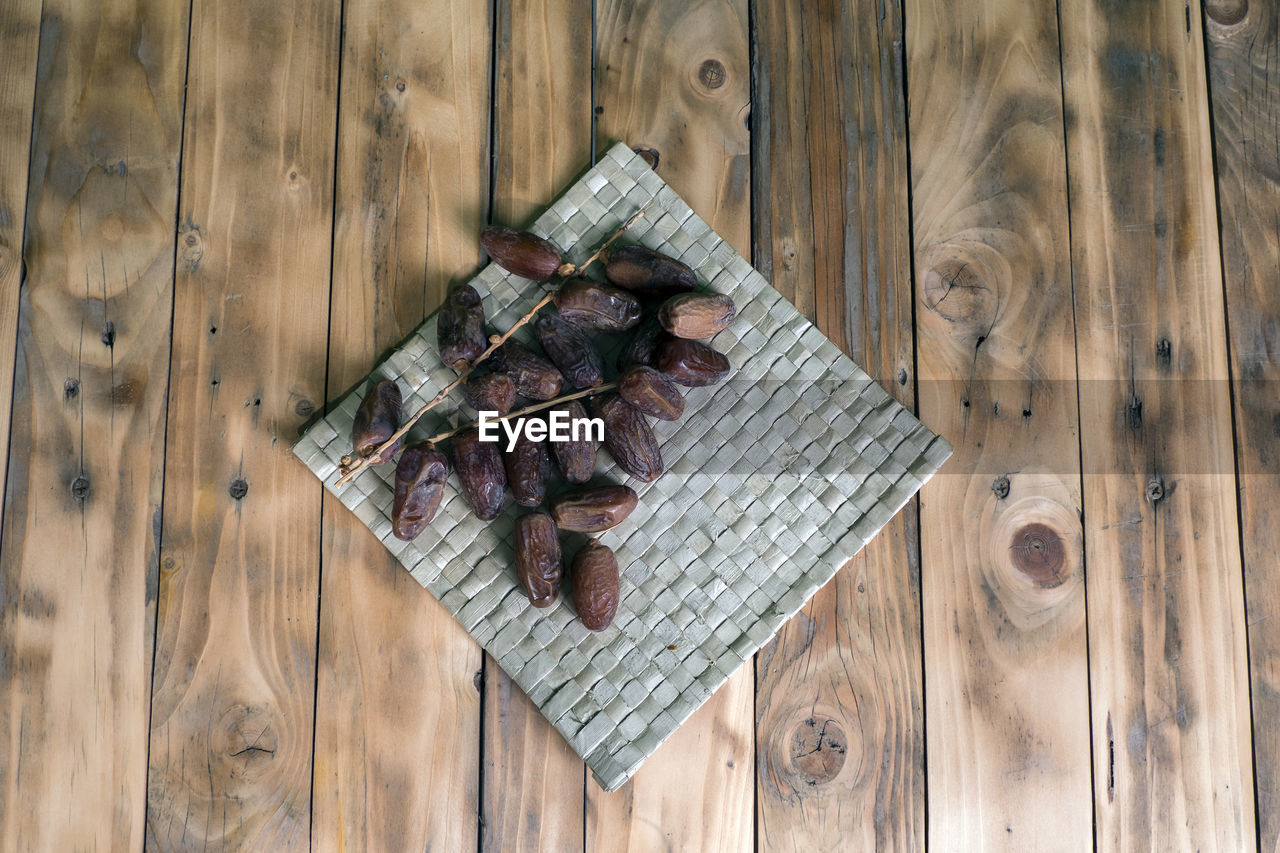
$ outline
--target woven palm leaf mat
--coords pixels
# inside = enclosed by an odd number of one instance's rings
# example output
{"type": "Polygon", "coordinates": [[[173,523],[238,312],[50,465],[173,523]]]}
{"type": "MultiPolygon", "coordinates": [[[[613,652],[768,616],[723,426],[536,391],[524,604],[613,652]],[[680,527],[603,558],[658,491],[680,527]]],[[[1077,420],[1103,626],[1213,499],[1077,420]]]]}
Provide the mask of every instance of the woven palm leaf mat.
{"type": "MultiPolygon", "coordinates": [[[[607,791],[620,787],[674,730],[743,664],[903,506],[950,454],[951,448],[876,384],[779,294],[629,148],[617,144],[531,227],[579,262],[637,211],[646,210],[623,239],[654,247],[689,264],[708,288],[731,295],[739,309],[736,322],[712,341],[735,366],[727,380],[715,387],[688,389],[686,413],[678,422],[654,422],[667,472],[651,485],[633,481],[601,450],[597,464],[597,480],[628,483],[640,493],[640,505],[626,521],[599,537],[616,552],[622,573],[622,601],[613,625],[594,634],[580,624],[565,596],[544,611],[532,608],[515,576],[511,533],[519,507],[512,505],[493,523],[479,522],[455,487],[449,489],[436,521],[412,544],[394,538],[390,524],[394,464],[366,471],[336,491],[339,459],[350,450],[350,429],[357,406],[372,381],[397,379],[412,413],[456,376],[438,359],[434,316],[297,441],[293,451],[504,668],[585,761],[607,791]]],[[[540,286],[489,265],[473,280],[493,330],[510,328],[541,296],[540,286]]],[[[424,438],[467,418],[459,402],[438,406],[410,434],[424,438]]],[[[516,334],[529,344],[533,336],[526,326],[516,334]]],[[[577,545],[566,540],[567,560],[577,545]]]]}

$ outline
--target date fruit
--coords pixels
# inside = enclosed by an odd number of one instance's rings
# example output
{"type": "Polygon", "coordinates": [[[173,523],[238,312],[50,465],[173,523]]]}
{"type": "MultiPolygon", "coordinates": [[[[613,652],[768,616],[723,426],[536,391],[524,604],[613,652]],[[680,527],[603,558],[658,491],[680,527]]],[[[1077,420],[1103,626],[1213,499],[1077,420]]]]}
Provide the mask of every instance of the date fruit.
{"type": "Polygon", "coordinates": [[[633,335],[623,348],[618,353],[616,364],[619,374],[633,366],[640,365],[655,367],[657,363],[657,351],[660,344],[672,336],[664,330],[655,313],[643,319],[633,335]]]}
{"type": "Polygon", "coordinates": [[[605,260],[605,273],[610,283],[627,290],[644,299],[665,299],[677,294],[691,291],[696,287],[697,279],[692,269],[683,263],[655,250],[639,245],[624,245],[609,252],[605,260]]]}
{"type": "Polygon", "coordinates": [[[424,443],[407,447],[397,463],[392,512],[392,532],[399,540],[410,541],[415,539],[437,514],[444,494],[445,484],[449,471],[449,459],[429,445],[424,443]]]}
{"type": "MultiPolygon", "coordinates": [[[[362,401],[354,417],[352,428],[352,444],[355,456],[367,460],[374,455],[378,448],[392,436],[400,426],[402,411],[402,395],[398,384],[391,380],[382,380],[373,387],[362,401]]],[[[372,464],[379,464],[390,460],[398,448],[398,443],[378,458],[372,460],[372,464]]]]}
{"type": "Polygon", "coordinates": [[[604,425],[604,444],[620,467],[630,475],[644,482],[653,482],[663,473],[663,463],[658,443],[644,415],[615,393],[608,395],[596,404],[596,411],[604,425]]]}
{"type": "Polygon", "coordinates": [[[586,389],[601,384],[603,380],[603,369],[602,358],[595,345],[582,329],[569,323],[555,313],[543,313],[535,322],[535,332],[545,352],[571,385],[578,389],[586,389]]]}
{"type": "Polygon", "coordinates": [[[453,438],[455,465],[464,494],[478,518],[485,521],[491,521],[499,515],[503,506],[507,481],[505,468],[497,442],[480,442],[478,429],[470,429],[453,438]]]}
{"type": "Polygon", "coordinates": [[[525,433],[522,419],[513,450],[503,451],[508,481],[516,503],[526,507],[535,507],[541,504],[545,498],[551,462],[547,441],[531,441],[525,433]]]}
{"type": "Polygon", "coordinates": [[[637,365],[630,368],[619,377],[617,384],[619,395],[627,402],[644,413],[667,421],[676,421],[683,413],[685,405],[683,396],[672,380],[652,367],[637,365]]]}
{"type": "Polygon", "coordinates": [[[515,526],[515,553],[517,574],[533,606],[542,608],[554,604],[563,576],[563,564],[557,530],[550,516],[544,512],[535,512],[518,517],[515,526]]]}
{"type": "Polygon", "coordinates": [[[688,293],[669,298],[659,309],[659,319],[663,327],[675,337],[691,339],[708,339],[729,326],[736,317],[736,306],[731,298],[724,294],[708,294],[688,293]]]}
{"type": "Polygon", "coordinates": [[[487,347],[483,304],[479,295],[471,285],[461,285],[448,293],[438,315],[437,328],[438,345],[442,362],[460,372],[482,354],[487,347]]]}
{"type": "Polygon", "coordinates": [[[501,226],[491,226],[483,230],[480,241],[486,252],[502,268],[516,275],[536,281],[543,281],[552,277],[561,265],[561,252],[547,240],[531,233],[501,226]]]}
{"type": "Polygon", "coordinates": [[[582,279],[574,279],[561,286],[555,297],[555,301],[559,315],[568,322],[583,328],[611,332],[625,331],[639,324],[641,317],[640,301],[633,295],[622,289],[582,279]]]}
{"type": "Polygon", "coordinates": [[[626,485],[607,485],[597,487],[574,490],[554,498],[550,505],[551,516],[557,526],[563,530],[586,533],[595,533],[610,529],[625,520],[638,505],[638,494],[626,485]]]}
{"type": "Polygon", "coordinates": [[[517,394],[535,400],[543,401],[553,399],[560,394],[565,378],[552,363],[534,353],[517,340],[509,339],[490,356],[496,370],[508,375],[514,384],[517,394]]]}
{"type": "MultiPolygon", "coordinates": [[[[596,461],[596,442],[587,437],[588,430],[581,430],[579,440],[550,442],[560,471],[568,482],[575,484],[587,483],[593,475],[596,461]]],[[[586,418],[587,414],[584,408],[578,400],[572,400],[557,409],[566,413],[571,421],[586,418]]]]}
{"type": "Polygon", "coordinates": [[[658,355],[658,369],[678,384],[693,387],[713,385],[722,380],[730,370],[730,364],[726,356],[700,341],[676,338],[665,341],[660,347],[658,355]]]}
{"type": "Polygon", "coordinates": [[[480,375],[474,374],[466,382],[464,395],[467,403],[476,411],[496,411],[500,416],[509,413],[515,404],[516,388],[510,377],[504,373],[493,372],[480,375]]]}
{"type": "Polygon", "coordinates": [[[608,627],[614,619],[620,599],[620,576],[618,563],[613,550],[593,539],[576,554],[572,563],[572,598],[574,606],[584,626],[593,631],[601,631],[608,627]]]}

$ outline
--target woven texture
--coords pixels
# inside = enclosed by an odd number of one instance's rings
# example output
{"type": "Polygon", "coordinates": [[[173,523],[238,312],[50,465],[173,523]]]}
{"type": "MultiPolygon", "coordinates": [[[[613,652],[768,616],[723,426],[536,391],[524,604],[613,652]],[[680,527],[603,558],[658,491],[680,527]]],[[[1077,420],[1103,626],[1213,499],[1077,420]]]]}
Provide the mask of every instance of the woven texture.
{"type": "MultiPolygon", "coordinates": [[[[583,629],[566,597],[543,611],[531,607],[515,576],[511,533],[519,509],[512,504],[491,524],[477,520],[456,488],[451,488],[434,523],[412,544],[391,535],[392,464],[363,472],[335,494],[501,665],[585,761],[606,790],[619,788],[673,731],[747,660],[897,512],[946,459],[952,449],[865,375],[706,224],[630,149],[618,144],[564,194],[532,227],[579,262],[642,206],[646,212],[625,237],[679,258],[694,269],[705,287],[731,295],[740,310],[736,322],[712,342],[735,366],[727,381],[710,388],[688,389],[686,413],[678,422],[654,422],[667,470],[654,484],[632,481],[602,450],[597,457],[597,480],[628,483],[640,493],[640,506],[623,524],[599,536],[623,566],[621,603],[614,624],[599,634],[583,629]]],[[[438,358],[434,316],[299,439],[293,451],[333,491],[357,406],[372,382],[394,378],[405,394],[405,412],[413,412],[456,377],[438,358]]],[[[489,264],[473,281],[494,330],[511,327],[542,295],[538,286],[489,264]]],[[[410,437],[426,437],[466,417],[460,395],[425,416],[410,437]]],[[[533,341],[526,327],[517,336],[533,341]]]]}

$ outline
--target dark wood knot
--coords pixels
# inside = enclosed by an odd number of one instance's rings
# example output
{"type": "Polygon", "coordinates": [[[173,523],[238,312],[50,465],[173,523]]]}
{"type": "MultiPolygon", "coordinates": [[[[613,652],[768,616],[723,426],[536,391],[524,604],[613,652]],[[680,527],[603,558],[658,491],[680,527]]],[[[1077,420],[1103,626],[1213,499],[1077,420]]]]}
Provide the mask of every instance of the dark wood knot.
{"type": "Polygon", "coordinates": [[[1010,492],[1010,481],[1008,477],[1002,475],[993,482],[992,490],[998,499],[1003,499],[1007,498],[1010,492]]]}
{"type": "Polygon", "coordinates": [[[230,483],[229,490],[229,494],[233,499],[238,501],[243,499],[247,494],[249,488],[247,482],[241,478],[237,478],[230,483]]]}
{"type": "Polygon", "coordinates": [[[727,78],[727,70],[724,64],[718,60],[713,58],[703,61],[698,70],[698,81],[706,88],[710,90],[718,89],[725,85],[727,78]]]}
{"type": "Polygon", "coordinates": [[[924,301],[928,309],[949,321],[959,323],[981,323],[988,327],[993,325],[996,306],[996,293],[969,263],[953,259],[926,271],[924,279],[924,301]]]}
{"type": "Polygon", "coordinates": [[[1243,20],[1248,10],[1248,0],[1208,0],[1205,5],[1207,15],[1212,20],[1220,25],[1229,26],[1236,24],[1243,20]]]}
{"type": "Polygon", "coordinates": [[[812,786],[829,782],[837,776],[845,762],[848,749],[848,739],[839,723],[829,718],[810,718],[804,720],[793,729],[791,756],[795,768],[806,777],[807,783],[812,786]]]}
{"type": "Polygon", "coordinates": [[[74,479],[71,484],[70,489],[72,495],[77,501],[84,502],[88,497],[90,493],[90,481],[87,475],[81,474],[74,479]]]}
{"type": "Polygon", "coordinates": [[[1065,551],[1062,538],[1054,529],[1042,523],[1035,522],[1022,526],[1014,534],[1010,549],[1014,566],[1039,586],[1046,589],[1058,586],[1065,581],[1065,551]]]}
{"type": "Polygon", "coordinates": [[[656,171],[658,168],[660,160],[660,153],[656,148],[646,147],[633,148],[634,153],[638,154],[648,164],[650,168],[656,171]]]}

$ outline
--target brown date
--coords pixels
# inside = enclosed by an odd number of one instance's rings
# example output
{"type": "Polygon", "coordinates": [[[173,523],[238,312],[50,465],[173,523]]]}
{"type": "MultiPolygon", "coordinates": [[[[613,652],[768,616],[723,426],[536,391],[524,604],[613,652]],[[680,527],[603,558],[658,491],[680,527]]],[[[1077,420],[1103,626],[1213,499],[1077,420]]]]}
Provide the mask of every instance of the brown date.
{"type": "Polygon", "coordinates": [[[499,515],[503,507],[507,482],[506,473],[497,442],[481,442],[477,429],[472,429],[453,437],[455,464],[463,492],[477,517],[485,521],[491,521],[499,515]]]}
{"type": "Polygon", "coordinates": [[[561,255],[558,249],[547,240],[531,233],[501,226],[491,226],[483,230],[480,240],[485,250],[500,267],[516,275],[537,281],[543,281],[552,277],[561,265],[561,255]]]}
{"type": "Polygon", "coordinates": [[[696,287],[697,279],[692,269],[685,264],[658,251],[639,245],[625,245],[612,250],[605,259],[605,273],[610,283],[627,290],[644,299],[665,299],[676,294],[691,291],[696,287]]]}
{"type": "MultiPolygon", "coordinates": [[[[400,425],[402,410],[402,395],[397,383],[391,380],[382,380],[371,389],[362,401],[355,414],[352,426],[352,445],[356,456],[363,459],[370,459],[381,445],[391,438],[400,425]]],[[[380,457],[371,460],[374,465],[391,460],[398,445],[390,448],[380,457]]]]}
{"type": "Polygon", "coordinates": [[[460,372],[480,356],[487,347],[483,304],[479,295],[471,285],[461,285],[448,293],[438,315],[437,324],[437,338],[442,362],[460,372]]]}
{"type": "Polygon", "coordinates": [[[406,448],[397,463],[392,512],[392,532],[398,539],[409,541],[417,537],[436,515],[442,500],[449,469],[449,459],[429,445],[422,443],[406,448]]]}
{"type": "Polygon", "coordinates": [[[508,375],[514,383],[517,394],[535,400],[550,400],[559,395],[563,386],[564,379],[559,370],[550,362],[534,353],[517,340],[509,339],[491,355],[495,369],[508,375]]]}
{"type": "Polygon", "coordinates": [[[506,415],[515,404],[516,390],[512,379],[505,373],[493,372],[478,375],[474,373],[467,381],[464,394],[467,403],[476,411],[496,411],[500,415],[506,415]]]}
{"type": "Polygon", "coordinates": [[[652,367],[634,365],[619,377],[617,384],[619,394],[627,402],[644,413],[664,420],[675,421],[683,414],[685,405],[683,396],[672,380],[652,367]]]}
{"type": "Polygon", "coordinates": [[[645,482],[653,482],[663,473],[663,463],[657,440],[644,415],[615,393],[596,403],[596,411],[604,425],[604,444],[620,467],[630,475],[645,482]]]}
{"type": "Polygon", "coordinates": [[[555,313],[543,313],[535,322],[535,332],[545,352],[572,386],[579,389],[585,389],[601,384],[603,380],[603,369],[602,358],[595,345],[582,329],[569,323],[555,313]]]}
{"type": "Polygon", "coordinates": [[[515,526],[515,553],[517,574],[528,595],[533,606],[542,608],[553,604],[558,593],[563,575],[563,564],[557,530],[550,516],[544,512],[535,512],[518,517],[515,526]]]}
{"type": "Polygon", "coordinates": [[[557,497],[551,501],[550,510],[552,518],[558,527],[563,530],[586,533],[600,532],[612,528],[627,518],[639,503],[637,493],[626,485],[609,485],[573,490],[557,497]]]}
{"type": "Polygon", "coordinates": [[[513,450],[503,451],[508,481],[516,503],[526,507],[537,507],[545,499],[551,461],[547,441],[532,441],[525,434],[522,420],[513,450]]]}
{"type": "Polygon", "coordinates": [[[660,346],[658,356],[658,369],[679,384],[694,387],[713,385],[722,380],[730,372],[730,364],[726,356],[700,341],[675,338],[666,341],[660,346]]]}
{"type": "Polygon", "coordinates": [[[672,336],[664,330],[656,314],[645,318],[627,343],[618,353],[616,364],[619,373],[625,372],[629,368],[635,365],[641,365],[653,367],[657,365],[657,349],[662,342],[672,336]]]}
{"type": "Polygon", "coordinates": [[[572,563],[572,598],[574,606],[584,626],[593,631],[601,631],[608,627],[614,619],[620,599],[620,576],[618,563],[613,550],[593,539],[576,554],[572,563]]]}
{"type": "Polygon", "coordinates": [[[581,279],[574,279],[561,286],[555,298],[558,313],[564,320],[583,328],[611,332],[625,331],[639,324],[641,316],[641,305],[636,297],[622,289],[581,279]]]}
{"type": "Polygon", "coordinates": [[[688,293],[671,297],[659,309],[659,319],[663,327],[674,336],[689,339],[709,339],[730,325],[736,317],[736,306],[731,298],[724,294],[710,294],[688,293]]]}
{"type": "MultiPolygon", "coordinates": [[[[571,483],[580,484],[587,482],[593,476],[596,459],[596,442],[587,437],[583,430],[578,441],[550,442],[558,465],[565,479],[571,483]]],[[[586,418],[587,413],[579,401],[573,400],[555,410],[565,412],[571,420],[586,418]]]]}

